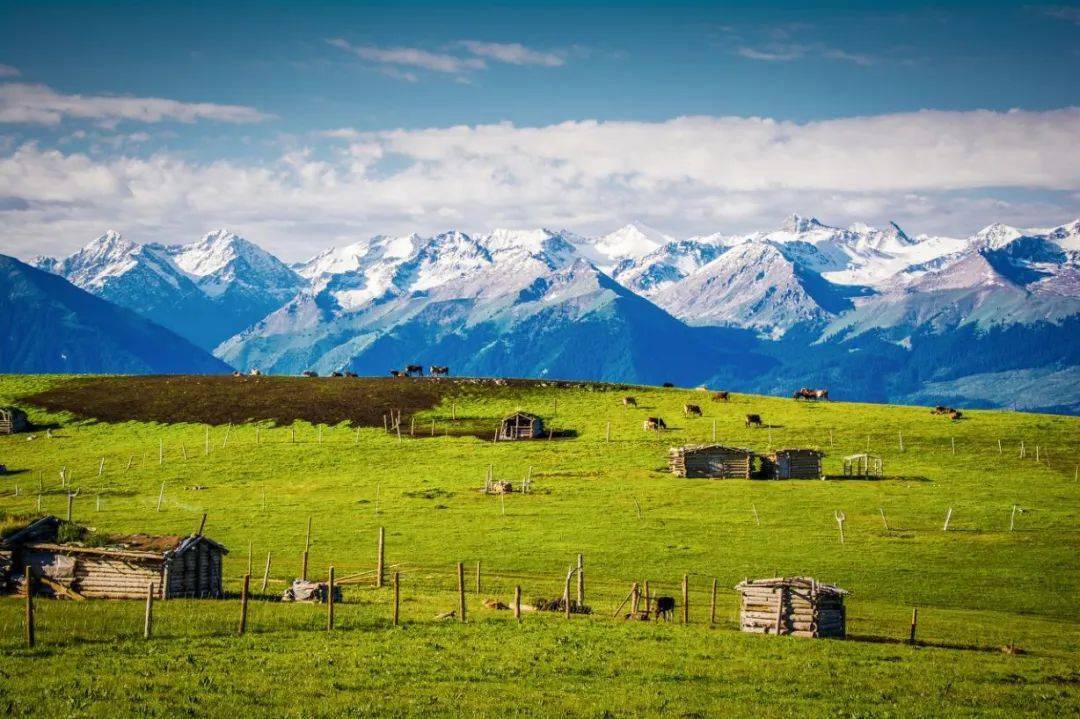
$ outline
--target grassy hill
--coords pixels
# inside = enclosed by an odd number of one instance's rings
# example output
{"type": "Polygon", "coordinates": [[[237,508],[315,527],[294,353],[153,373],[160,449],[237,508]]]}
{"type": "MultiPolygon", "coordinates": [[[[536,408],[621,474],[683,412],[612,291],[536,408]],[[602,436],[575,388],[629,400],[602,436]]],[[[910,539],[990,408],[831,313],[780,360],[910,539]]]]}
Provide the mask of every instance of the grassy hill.
{"type": "Polygon", "coordinates": [[[787,715],[795,711],[859,716],[1068,714],[1080,711],[1080,566],[1079,419],[975,410],[956,423],[917,407],[819,403],[740,395],[723,404],[696,390],[527,382],[262,378],[0,377],[0,403],[18,402],[41,424],[58,423],[52,438],[0,437],[0,461],[15,472],[0,478],[0,508],[11,517],[49,513],[65,513],[61,466],[79,490],[74,518],[105,532],[188,533],[208,512],[207,534],[232,549],[226,560],[227,589],[235,592],[251,558],[257,588],[268,551],[273,556],[268,594],[277,595],[298,573],[308,517],[312,518],[311,576],[324,576],[331,562],[340,578],[373,568],[378,527],[386,527],[388,563],[402,573],[403,627],[390,627],[390,590],[347,586],[335,633],[323,632],[325,607],[255,601],[248,636],[236,638],[237,601],[169,601],[157,605],[157,638],[143,642],[139,602],[39,602],[39,648],[21,648],[22,606],[17,598],[0,599],[0,705],[10,713],[221,715],[244,711],[292,716],[483,715],[787,715]],[[717,441],[756,450],[809,445],[826,451],[825,472],[840,475],[843,456],[868,449],[883,456],[886,476],[879,480],[722,481],[673,478],[665,469],[668,446],[712,440],[714,423],[717,441]],[[748,636],[736,631],[738,580],[779,574],[807,575],[848,588],[848,642],[748,636]],[[508,599],[519,584],[526,598],[559,596],[568,565],[584,552],[590,617],[527,614],[520,627],[504,612],[482,608],[483,597],[508,599]],[[649,580],[654,593],[676,594],[683,574],[691,576],[691,625],[626,623],[611,616],[633,581],[649,580]],[[540,414],[557,433],[552,440],[492,443],[497,418],[518,408],[540,414]],[[466,625],[434,619],[454,607],[457,561],[467,565],[470,620],[466,625]],[[534,492],[500,497],[480,494],[489,467],[496,478],[517,482],[531,471],[534,492]],[[708,627],[709,585],[715,577],[721,587],[717,627],[708,627]],[[921,647],[905,645],[911,609],[918,606],[921,647]],[[383,431],[383,414],[401,409],[404,435],[383,431]],[[659,435],[641,430],[645,416],[664,416],[671,430],[659,435]],[[705,417],[683,419],[684,402],[702,404],[705,417]],[[768,429],[745,428],[747,412],[761,413],[768,429]],[[483,591],[473,593],[475,562],[481,562],[483,591]],[[999,648],[1014,641],[1025,653],[1006,656],[999,648]],[[845,514],[845,542],[839,543],[837,511],[845,514]],[[637,398],[637,409],[620,404],[627,393],[637,398]]]}

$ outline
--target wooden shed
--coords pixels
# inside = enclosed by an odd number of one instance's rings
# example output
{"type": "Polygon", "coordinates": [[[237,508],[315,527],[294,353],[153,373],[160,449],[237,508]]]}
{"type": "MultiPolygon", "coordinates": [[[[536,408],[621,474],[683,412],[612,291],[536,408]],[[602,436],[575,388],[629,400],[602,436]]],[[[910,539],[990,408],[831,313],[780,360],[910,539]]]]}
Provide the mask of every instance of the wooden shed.
{"type": "Polygon", "coordinates": [[[824,454],[816,449],[798,448],[778,449],[763,458],[761,473],[763,477],[779,479],[819,479],[823,477],[821,460],[824,454]]]}
{"type": "Polygon", "coordinates": [[[846,634],[846,618],[844,600],[847,591],[832,585],[820,583],[809,577],[779,578],[746,580],[734,587],[741,594],[740,627],[743,632],[811,637],[827,637],[844,638],[846,634]]]}
{"type": "Polygon", "coordinates": [[[748,449],[730,447],[717,444],[678,446],[669,449],[669,468],[675,476],[695,478],[731,478],[750,479],[754,454],[748,449]]]}
{"type": "Polygon", "coordinates": [[[186,536],[153,536],[138,534],[121,536],[95,537],[93,543],[60,540],[62,522],[54,517],[44,517],[5,539],[2,547],[11,554],[15,582],[27,566],[39,581],[44,594],[77,598],[141,598],[146,596],[148,586],[153,582],[156,597],[163,599],[184,597],[217,598],[222,596],[222,558],[228,552],[225,547],[201,534],[186,536]]]}
{"type": "Polygon", "coordinates": [[[0,407],[0,434],[10,434],[27,431],[30,427],[27,413],[19,408],[11,406],[0,407]]]}
{"type": "Polygon", "coordinates": [[[533,439],[542,436],[544,428],[542,418],[536,415],[519,411],[502,419],[499,426],[498,441],[511,440],[533,439]]]}

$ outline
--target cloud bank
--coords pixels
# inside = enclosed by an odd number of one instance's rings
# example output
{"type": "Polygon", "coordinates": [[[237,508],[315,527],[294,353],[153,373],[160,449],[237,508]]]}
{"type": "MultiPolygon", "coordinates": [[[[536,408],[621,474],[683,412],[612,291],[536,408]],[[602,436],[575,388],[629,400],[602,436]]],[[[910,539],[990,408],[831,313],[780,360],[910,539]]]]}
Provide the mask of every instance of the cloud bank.
{"type": "Polygon", "coordinates": [[[338,127],[317,138],[313,147],[291,152],[266,165],[224,161],[201,164],[164,152],[149,156],[102,159],[23,144],[0,156],[0,219],[6,226],[4,251],[24,255],[69,250],[111,226],[138,240],[183,241],[219,224],[236,228],[290,258],[301,258],[328,244],[352,241],[380,232],[492,229],[496,226],[564,226],[594,232],[637,219],[681,235],[771,227],[788,211],[814,213],[831,222],[898,219],[916,231],[971,231],[994,219],[1032,225],[1070,219],[1080,206],[1080,107],[1045,112],[931,111],[797,123],[742,117],[683,117],[657,123],[581,121],[532,128],[503,124],[373,132],[338,127]]]}

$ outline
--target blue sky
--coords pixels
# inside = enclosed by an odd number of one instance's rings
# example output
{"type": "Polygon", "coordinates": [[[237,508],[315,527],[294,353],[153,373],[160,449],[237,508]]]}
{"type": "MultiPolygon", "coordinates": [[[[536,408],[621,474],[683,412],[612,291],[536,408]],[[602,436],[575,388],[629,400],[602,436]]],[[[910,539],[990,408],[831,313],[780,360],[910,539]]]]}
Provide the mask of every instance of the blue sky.
{"type": "Polygon", "coordinates": [[[597,232],[641,220],[677,235],[769,228],[794,210],[837,224],[898,219],[915,232],[967,234],[995,220],[1027,225],[1056,225],[1080,213],[1076,164],[1080,69],[1080,5],[776,3],[687,5],[597,4],[126,3],[0,3],[0,220],[0,250],[20,255],[69,251],[111,226],[138,240],[189,241],[215,226],[227,225],[291,258],[376,233],[566,224],[581,232],[597,232]]]}

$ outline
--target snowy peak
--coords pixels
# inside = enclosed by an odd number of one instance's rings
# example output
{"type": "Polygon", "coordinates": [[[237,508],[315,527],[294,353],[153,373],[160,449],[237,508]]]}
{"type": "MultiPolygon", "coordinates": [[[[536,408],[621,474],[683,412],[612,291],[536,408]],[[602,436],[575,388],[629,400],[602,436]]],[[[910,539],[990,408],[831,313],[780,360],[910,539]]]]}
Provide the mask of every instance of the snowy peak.
{"type": "Polygon", "coordinates": [[[197,242],[186,245],[173,245],[164,249],[178,268],[194,281],[204,293],[212,298],[233,290],[270,296],[284,301],[303,284],[303,280],[277,258],[241,237],[225,229],[220,229],[207,234],[197,242]]]}
{"type": "Polygon", "coordinates": [[[810,232],[819,229],[826,229],[826,227],[815,218],[811,217],[804,217],[796,213],[792,213],[785,221],[778,230],[794,234],[810,232]]]}
{"type": "Polygon", "coordinates": [[[613,269],[621,259],[640,257],[675,239],[670,236],[641,224],[631,223],[611,233],[595,239],[584,248],[583,254],[602,269],[607,270],[613,269]]]}
{"type": "Polygon", "coordinates": [[[1000,249],[1024,234],[1020,229],[1000,223],[994,223],[977,232],[971,239],[972,243],[982,249],[1000,249]]]}
{"type": "Polygon", "coordinates": [[[626,259],[619,263],[612,272],[612,277],[626,287],[639,294],[650,297],[667,287],[684,279],[718,257],[727,248],[717,243],[696,240],[671,241],[636,259],[626,259]]]}

